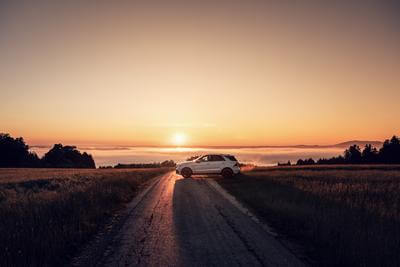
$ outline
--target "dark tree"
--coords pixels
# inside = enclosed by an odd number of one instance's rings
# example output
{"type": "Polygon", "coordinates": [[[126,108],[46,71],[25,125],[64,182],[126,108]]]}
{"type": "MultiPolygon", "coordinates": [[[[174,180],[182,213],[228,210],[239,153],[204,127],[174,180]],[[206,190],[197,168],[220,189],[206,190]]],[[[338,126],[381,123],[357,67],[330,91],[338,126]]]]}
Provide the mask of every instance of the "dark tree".
{"type": "Polygon", "coordinates": [[[379,156],[380,162],[390,164],[399,164],[400,162],[400,141],[398,137],[397,136],[393,136],[390,140],[385,140],[385,141],[382,147],[379,152],[379,156]]]}
{"type": "MultiPolygon", "coordinates": [[[[385,140],[382,147],[379,151],[374,147],[370,143],[366,145],[362,152],[358,145],[354,145],[345,150],[344,156],[333,157],[328,159],[322,158],[317,161],[317,164],[362,164],[360,163],[369,164],[375,164],[379,163],[388,164],[400,164],[400,140],[397,136],[393,136],[390,140],[385,140]]],[[[300,159],[297,161],[297,165],[310,165],[309,159],[304,160],[300,159]]]]}
{"type": "Polygon", "coordinates": [[[25,144],[25,143],[22,137],[17,138],[13,138],[8,134],[0,133],[0,167],[40,167],[40,161],[38,157],[35,153],[29,151],[29,146],[25,144]]]}
{"type": "Polygon", "coordinates": [[[315,163],[315,161],[311,158],[307,159],[304,160],[300,159],[299,159],[296,164],[297,165],[314,165],[315,163]]]}
{"type": "Polygon", "coordinates": [[[167,160],[163,162],[159,165],[162,167],[176,167],[176,163],[172,160],[167,160]]]}
{"type": "Polygon", "coordinates": [[[356,164],[361,163],[362,157],[361,151],[358,145],[354,145],[352,146],[351,146],[347,149],[346,149],[344,153],[344,157],[346,162],[352,164],[356,164]]]}
{"type": "Polygon", "coordinates": [[[318,164],[344,164],[346,163],[344,157],[340,155],[337,157],[333,157],[329,159],[323,158],[318,160],[317,163],[318,164]]]}
{"type": "Polygon", "coordinates": [[[90,155],[85,152],[81,153],[77,150],[75,146],[64,146],[61,144],[55,144],[51,150],[45,154],[42,160],[45,167],[56,168],[95,168],[95,163],[91,155],[90,155]]]}
{"type": "Polygon", "coordinates": [[[378,163],[378,153],[377,149],[370,144],[367,144],[362,152],[362,162],[365,163],[378,163]]]}
{"type": "Polygon", "coordinates": [[[306,164],[309,165],[314,165],[315,163],[315,162],[312,158],[308,158],[310,159],[306,160],[306,164]]]}

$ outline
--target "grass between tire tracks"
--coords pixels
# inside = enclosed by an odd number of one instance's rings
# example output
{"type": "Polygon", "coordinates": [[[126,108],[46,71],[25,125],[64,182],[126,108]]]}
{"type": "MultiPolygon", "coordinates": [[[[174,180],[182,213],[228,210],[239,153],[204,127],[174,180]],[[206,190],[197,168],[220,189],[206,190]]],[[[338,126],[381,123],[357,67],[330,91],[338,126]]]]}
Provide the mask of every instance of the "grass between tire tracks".
{"type": "Polygon", "coordinates": [[[218,183],[267,222],[285,237],[303,246],[308,257],[313,258],[312,264],[320,266],[400,266],[400,166],[384,166],[325,166],[293,168],[286,167],[260,168],[247,172],[232,179],[215,179],[218,183]]]}
{"type": "Polygon", "coordinates": [[[20,169],[0,169],[0,266],[57,266],[66,264],[82,245],[92,237],[112,214],[135,196],[139,188],[152,178],[170,171],[167,167],[159,169],[123,169],[119,170],[111,169],[100,170],[20,169]]]}

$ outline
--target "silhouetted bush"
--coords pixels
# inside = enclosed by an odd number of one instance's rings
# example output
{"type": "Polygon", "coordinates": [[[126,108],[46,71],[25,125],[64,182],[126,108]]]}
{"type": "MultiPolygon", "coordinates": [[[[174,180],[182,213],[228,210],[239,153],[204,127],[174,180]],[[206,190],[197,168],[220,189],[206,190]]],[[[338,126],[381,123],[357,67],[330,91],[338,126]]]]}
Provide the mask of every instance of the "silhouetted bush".
{"type": "Polygon", "coordinates": [[[299,159],[296,164],[297,165],[311,165],[315,164],[315,161],[311,158],[307,159],[304,160],[300,159],[299,159]]]}
{"type": "Polygon", "coordinates": [[[176,163],[172,160],[167,160],[165,161],[160,164],[162,168],[163,167],[176,167],[176,163]]]}
{"type": "Polygon", "coordinates": [[[176,167],[176,163],[172,160],[167,160],[162,162],[146,163],[141,163],[123,164],[118,164],[113,167],[115,168],[152,168],[171,167],[176,167]]]}
{"type": "Polygon", "coordinates": [[[0,167],[11,167],[15,168],[22,167],[40,167],[40,160],[36,154],[29,151],[29,146],[25,144],[25,143],[22,137],[16,138],[15,139],[8,134],[0,133],[0,167]]]}
{"type": "Polygon", "coordinates": [[[95,163],[91,155],[90,155],[85,152],[81,153],[77,150],[75,146],[64,146],[61,144],[55,144],[52,149],[47,152],[42,159],[43,166],[53,168],[95,168],[95,163]]]}
{"type": "Polygon", "coordinates": [[[45,154],[41,160],[35,153],[29,151],[29,146],[26,145],[22,137],[16,138],[15,139],[8,134],[0,133],[0,167],[17,168],[23,167],[28,168],[38,167],[51,168],[95,168],[95,163],[91,155],[87,154],[86,152],[80,153],[75,146],[64,146],[61,144],[55,144],[53,148],[45,154]]]}
{"type": "Polygon", "coordinates": [[[345,160],[343,156],[339,155],[338,157],[333,157],[329,159],[324,158],[320,159],[315,163],[317,164],[344,164],[345,162],[345,160]]]}
{"type": "Polygon", "coordinates": [[[304,160],[300,159],[297,161],[297,165],[329,164],[400,164],[400,140],[397,136],[393,136],[390,140],[386,139],[379,151],[374,147],[370,144],[367,144],[361,152],[361,150],[358,145],[353,145],[346,149],[343,156],[333,157],[329,159],[321,158],[315,164],[314,160],[310,159],[304,160]]]}

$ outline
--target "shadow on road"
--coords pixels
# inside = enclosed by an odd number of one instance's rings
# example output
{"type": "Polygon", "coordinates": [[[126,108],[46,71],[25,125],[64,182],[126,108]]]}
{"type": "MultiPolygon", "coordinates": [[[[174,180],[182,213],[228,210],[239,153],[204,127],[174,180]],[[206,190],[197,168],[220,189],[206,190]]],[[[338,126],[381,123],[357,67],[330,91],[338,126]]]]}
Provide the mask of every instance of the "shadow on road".
{"type": "Polygon", "coordinates": [[[212,210],[212,200],[207,194],[206,190],[208,189],[205,181],[200,177],[180,179],[175,181],[175,185],[173,195],[173,216],[174,230],[179,250],[178,262],[182,266],[197,266],[214,265],[220,261],[217,256],[218,250],[218,246],[216,243],[216,238],[212,236],[215,229],[218,225],[218,220],[212,210]]]}
{"type": "Polygon", "coordinates": [[[235,208],[232,214],[231,204],[216,192],[212,190],[205,179],[211,179],[213,178],[224,179],[219,176],[196,176],[192,178],[180,179],[175,180],[175,184],[173,194],[173,229],[178,249],[179,247],[177,258],[180,266],[214,266],[259,265],[259,261],[254,255],[246,246],[230,224],[231,223],[227,216],[237,215],[235,208]]]}

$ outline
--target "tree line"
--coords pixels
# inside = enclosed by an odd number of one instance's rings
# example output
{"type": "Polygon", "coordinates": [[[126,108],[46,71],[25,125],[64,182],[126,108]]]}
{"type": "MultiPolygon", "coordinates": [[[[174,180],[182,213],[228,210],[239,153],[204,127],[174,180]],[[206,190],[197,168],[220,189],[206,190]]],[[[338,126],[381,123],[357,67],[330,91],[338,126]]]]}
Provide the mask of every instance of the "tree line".
{"type": "Polygon", "coordinates": [[[30,151],[28,146],[22,137],[16,138],[11,137],[10,134],[0,133],[0,168],[95,168],[95,163],[91,155],[85,152],[81,153],[75,146],[64,146],[61,144],[56,144],[41,158],[38,157],[36,153],[30,151]]]}
{"type": "Polygon", "coordinates": [[[362,151],[358,145],[353,145],[346,149],[343,154],[336,157],[328,158],[321,158],[315,162],[313,158],[305,159],[300,159],[297,161],[297,165],[303,165],[326,164],[400,164],[400,140],[398,136],[394,136],[390,139],[386,139],[382,146],[379,150],[370,144],[365,145],[362,151]]]}
{"type": "MultiPolygon", "coordinates": [[[[172,160],[166,160],[162,162],[146,163],[142,163],[124,164],[118,164],[113,167],[115,168],[153,168],[172,167],[176,167],[176,163],[172,160]]],[[[99,167],[102,168],[113,168],[110,166],[106,167],[99,167]]]]}

